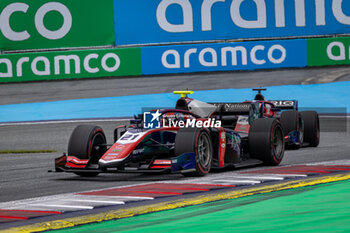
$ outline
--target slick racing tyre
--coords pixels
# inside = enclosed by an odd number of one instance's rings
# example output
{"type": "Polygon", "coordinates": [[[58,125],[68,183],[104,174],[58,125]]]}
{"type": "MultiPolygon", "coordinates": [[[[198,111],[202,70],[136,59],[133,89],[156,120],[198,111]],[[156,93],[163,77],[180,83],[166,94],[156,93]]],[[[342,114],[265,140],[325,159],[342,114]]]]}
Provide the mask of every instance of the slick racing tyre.
{"type": "Polygon", "coordinates": [[[302,147],[304,139],[304,126],[302,116],[298,111],[283,111],[281,115],[280,122],[282,126],[284,135],[285,136],[289,135],[290,132],[297,131],[298,133],[297,143],[293,145],[286,145],[291,149],[298,149],[302,147]]]}
{"type": "MultiPolygon", "coordinates": [[[[106,139],[105,135],[103,131],[100,127],[91,125],[80,125],[75,128],[70,137],[68,147],[68,155],[76,157],[79,159],[90,159],[90,163],[96,164],[103,154],[104,154],[105,150],[97,145],[106,144],[106,139]]],[[[80,176],[91,177],[99,175],[95,172],[76,172],[76,174],[80,176]]]]}
{"type": "Polygon", "coordinates": [[[301,114],[304,121],[304,142],[308,143],[310,147],[316,147],[319,145],[320,137],[320,131],[319,116],[317,112],[313,111],[302,111],[301,114]]]}
{"type": "Polygon", "coordinates": [[[195,171],[187,173],[183,173],[184,176],[203,176],[207,174],[210,170],[212,164],[212,160],[213,148],[210,134],[208,129],[201,128],[203,129],[197,128],[180,128],[176,136],[175,143],[175,157],[186,153],[195,152],[195,158],[196,162],[195,167],[195,171]]]}
{"type": "Polygon", "coordinates": [[[249,148],[249,152],[252,157],[262,160],[266,164],[275,166],[279,165],[283,158],[285,146],[282,126],[277,119],[271,118],[259,118],[254,121],[251,126],[248,137],[249,148]]]}

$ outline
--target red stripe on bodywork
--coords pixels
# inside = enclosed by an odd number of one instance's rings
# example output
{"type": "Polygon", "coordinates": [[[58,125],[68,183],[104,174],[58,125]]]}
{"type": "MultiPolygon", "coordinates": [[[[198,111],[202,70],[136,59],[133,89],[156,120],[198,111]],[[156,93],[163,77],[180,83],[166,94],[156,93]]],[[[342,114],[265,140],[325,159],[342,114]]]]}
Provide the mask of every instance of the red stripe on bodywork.
{"type": "Polygon", "coordinates": [[[86,165],[77,165],[73,163],[69,162],[67,162],[66,165],[67,166],[75,168],[85,168],[86,165]]]}
{"type": "Polygon", "coordinates": [[[85,165],[87,164],[89,160],[87,159],[83,160],[85,159],[80,159],[76,157],[72,156],[67,156],[67,161],[75,164],[80,165],[82,164],[85,165]]]}
{"type": "Polygon", "coordinates": [[[156,164],[159,165],[171,165],[171,160],[162,160],[156,159],[158,160],[154,160],[153,164],[156,165],[156,164]]]}
{"type": "Polygon", "coordinates": [[[169,168],[172,166],[168,165],[163,165],[165,166],[159,165],[155,165],[157,166],[152,166],[151,169],[155,169],[164,168],[169,168]]]}
{"type": "Polygon", "coordinates": [[[219,153],[220,167],[224,167],[225,166],[224,161],[225,157],[226,143],[226,135],[225,131],[223,127],[220,127],[219,130],[219,153]]]}

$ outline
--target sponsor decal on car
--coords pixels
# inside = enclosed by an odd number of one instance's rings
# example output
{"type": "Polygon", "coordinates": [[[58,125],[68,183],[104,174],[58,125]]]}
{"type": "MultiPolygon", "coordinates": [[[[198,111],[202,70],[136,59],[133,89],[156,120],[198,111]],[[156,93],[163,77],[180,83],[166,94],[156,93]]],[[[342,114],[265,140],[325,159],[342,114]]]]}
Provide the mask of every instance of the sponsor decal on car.
{"type": "Polygon", "coordinates": [[[120,154],[118,153],[108,153],[108,155],[113,155],[118,156],[120,154]]]}

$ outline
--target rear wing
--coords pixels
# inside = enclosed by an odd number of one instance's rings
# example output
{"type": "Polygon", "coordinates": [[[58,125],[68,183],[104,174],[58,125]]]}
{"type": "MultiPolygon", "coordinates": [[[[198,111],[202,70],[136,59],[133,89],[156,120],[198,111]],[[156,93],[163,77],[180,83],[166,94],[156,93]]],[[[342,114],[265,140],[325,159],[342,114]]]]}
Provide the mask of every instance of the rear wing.
{"type": "Polygon", "coordinates": [[[217,107],[217,109],[215,112],[215,113],[219,113],[225,115],[248,115],[252,112],[250,111],[254,111],[254,104],[250,103],[209,103],[217,107]]]}
{"type": "Polygon", "coordinates": [[[268,101],[274,104],[276,108],[278,108],[282,110],[289,110],[287,109],[294,110],[298,110],[298,101],[296,100],[270,100],[268,101]]]}

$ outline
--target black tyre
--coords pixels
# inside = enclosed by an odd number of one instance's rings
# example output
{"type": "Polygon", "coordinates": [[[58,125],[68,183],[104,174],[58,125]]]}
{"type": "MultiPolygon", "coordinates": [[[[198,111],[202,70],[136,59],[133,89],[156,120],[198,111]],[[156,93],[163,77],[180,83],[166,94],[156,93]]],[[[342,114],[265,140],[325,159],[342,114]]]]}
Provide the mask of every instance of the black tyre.
{"type": "Polygon", "coordinates": [[[250,128],[248,139],[249,143],[249,152],[252,157],[262,160],[266,164],[275,166],[279,165],[283,158],[284,154],[285,145],[284,140],[283,130],[281,125],[277,119],[271,118],[261,118],[255,120],[252,124],[250,128]]]}
{"type": "Polygon", "coordinates": [[[313,111],[302,111],[301,114],[304,121],[304,142],[306,142],[312,147],[316,147],[319,145],[320,137],[320,131],[319,116],[317,112],[313,111]]]}
{"type": "Polygon", "coordinates": [[[284,136],[287,136],[290,132],[294,131],[298,131],[299,136],[298,143],[293,145],[289,145],[289,148],[295,149],[299,149],[303,145],[304,137],[304,126],[302,116],[298,111],[283,111],[281,115],[280,122],[282,126],[283,130],[284,136]]]}
{"type": "MultiPolygon", "coordinates": [[[[103,131],[100,127],[91,125],[80,125],[75,128],[70,137],[68,147],[68,155],[74,156],[80,159],[90,159],[90,163],[97,163],[105,151],[105,149],[97,146],[102,144],[106,144],[106,139],[105,135],[103,131]]],[[[91,177],[99,175],[95,172],[76,172],[76,174],[80,176],[91,177]]]]}
{"type": "Polygon", "coordinates": [[[183,173],[184,176],[203,176],[207,174],[210,170],[212,162],[212,158],[213,150],[212,143],[209,131],[207,129],[191,128],[184,128],[179,130],[176,136],[175,143],[175,156],[178,156],[184,153],[194,152],[196,160],[196,168],[195,172],[183,173]]]}

